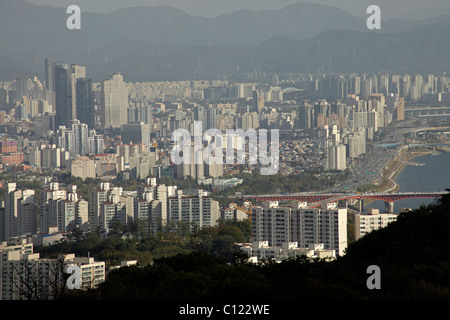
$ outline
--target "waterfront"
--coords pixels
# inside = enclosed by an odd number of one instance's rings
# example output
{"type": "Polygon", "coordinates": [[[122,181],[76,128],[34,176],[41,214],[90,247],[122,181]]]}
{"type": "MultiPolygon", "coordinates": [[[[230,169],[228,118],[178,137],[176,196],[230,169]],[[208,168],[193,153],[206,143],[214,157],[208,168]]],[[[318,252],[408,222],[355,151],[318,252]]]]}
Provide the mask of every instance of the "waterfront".
{"type": "MultiPolygon", "coordinates": [[[[422,166],[407,166],[400,172],[395,180],[400,187],[398,191],[401,192],[414,192],[443,191],[446,189],[450,189],[450,152],[444,152],[437,155],[430,154],[418,157],[413,160],[416,163],[422,163],[426,165],[422,166]]],[[[430,204],[436,200],[431,199],[410,199],[396,201],[394,207],[395,212],[399,212],[399,209],[405,207],[414,209],[419,207],[423,204],[430,204]]],[[[365,207],[368,208],[377,208],[384,213],[385,207],[384,201],[375,201],[365,207]]]]}

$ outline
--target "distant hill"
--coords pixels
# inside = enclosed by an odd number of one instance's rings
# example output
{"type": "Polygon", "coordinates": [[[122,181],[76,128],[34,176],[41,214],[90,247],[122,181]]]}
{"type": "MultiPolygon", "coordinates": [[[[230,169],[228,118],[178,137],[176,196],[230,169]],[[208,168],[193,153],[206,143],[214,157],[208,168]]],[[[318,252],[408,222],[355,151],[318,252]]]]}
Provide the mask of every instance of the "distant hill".
{"type": "Polygon", "coordinates": [[[226,76],[230,79],[244,77],[247,73],[256,70],[279,73],[297,72],[302,73],[332,72],[337,73],[373,73],[386,72],[407,73],[441,73],[450,71],[450,22],[412,28],[406,31],[395,33],[343,31],[325,31],[308,40],[298,41],[281,37],[272,38],[260,44],[242,48],[228,48],[208,46],[188,47],[159,55],[130,55],[106,62],[93,65],[89,69],[98,76],[102,77],[115,70],[123,73],[126,79],[134,79],[138,81],[164,79],[170,80],[183,79],[209,79],[226,76]]]}
{"type": "Polygon", "coordinates": [[[81,30],[67,30],[66,25],[67,14],[64,9],[47,6],[37,6],[21,0],[1,0],[0,8],[0,81],[10,80],[19,75],[42,76],[44,58],[87,65],[89,75],[99,80],[117,71],[124,72],[126,81],[143,80],[201,78],[242,76],[256,69],[271,72],[315,72],[322,70],[362,72],[384,70],[403,70],[413,72],[447,70],[448,15],[421,21],[390,20],[382,22],[382,31],[368,31],[365,20],[355,17],[336,7],[306,3],[298,3],[279,10],[258,11],[242,10],[212,18],[193,16],[181,10],[164,6],[152,7],[133,7],[121,9],[108,14],[81,12],[81,30]]]}

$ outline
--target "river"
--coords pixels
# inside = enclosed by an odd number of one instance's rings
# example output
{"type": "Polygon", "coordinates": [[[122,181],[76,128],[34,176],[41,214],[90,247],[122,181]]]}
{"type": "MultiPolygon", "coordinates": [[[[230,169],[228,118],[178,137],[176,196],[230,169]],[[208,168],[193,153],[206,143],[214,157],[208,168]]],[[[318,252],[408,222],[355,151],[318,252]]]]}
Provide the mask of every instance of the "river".
{"type": "MultiPolygon", "coordinates": [[[[396,180],[400,187],[399,192],[420,192],[443,191],[450,188],[450,152],[444,152],[438,155],[427,155],[415,158],[413,161],[417,163],[424,163],[426,166],[406,166],[398,176],[396,180]]],[[[434,202],[436,200],[424,198],[425,199],[420,198],[418,199],[413,199],[401,200],[394,202],[394,211],[398,213],[400,208],[409,208],[413,209],[418,208],[423,204],[429,204],[434,202]]],[[[385,211],[385,205],[383,201],[376,201],[366,206],[366,208],[379,208],[381,213],[385,211]]]]}

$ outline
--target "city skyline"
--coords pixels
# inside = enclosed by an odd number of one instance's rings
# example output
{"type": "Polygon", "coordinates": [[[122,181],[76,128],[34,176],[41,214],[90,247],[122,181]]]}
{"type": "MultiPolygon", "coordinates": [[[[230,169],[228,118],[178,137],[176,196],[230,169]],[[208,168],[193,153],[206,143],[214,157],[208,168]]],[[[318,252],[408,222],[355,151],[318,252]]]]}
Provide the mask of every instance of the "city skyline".
{"type": "MultiPolygon", "coordinates": [[[[406,297],[420,298],[449,297],[448,261],[450,150],[450,2],[446,0],[419,1],[313,0],[309,2],[256,0],[173,0],[163,1],[74,0],[70,4],[53,0],[0,0],[0,300],[145,299],[150,299],[193,298],[240,298],[323,299],[328,297],[372,299],[406,297]]],[[[158,305],[175,314],[230,314],[231,305],[216,308],[158,305]]],[[[268,314],[269,304],[247,309],[268,314]]]]}

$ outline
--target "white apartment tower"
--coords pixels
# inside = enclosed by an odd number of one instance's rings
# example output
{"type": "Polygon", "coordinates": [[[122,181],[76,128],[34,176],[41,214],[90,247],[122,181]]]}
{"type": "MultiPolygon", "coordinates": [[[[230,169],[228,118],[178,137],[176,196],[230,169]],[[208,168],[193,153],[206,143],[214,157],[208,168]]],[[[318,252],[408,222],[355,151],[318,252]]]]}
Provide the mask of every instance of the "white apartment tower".
{"type": "Polygon", "coordinates": [[[199,190],[197,195],[189,195],[183,196],[182,192],[178,189],[177,196],[168,198],[168,219],[175,222],[181,221],[187,223],[194,223],[199,227],[207,227],[217,225],[217,221],[220,216],[218,201],[212,199],[210,196],[204,195],[203,190],[199,190]]]}
{"type": "Polygon", "coordinates": [[[347,209],[343,208],[311,208],[300,206],[296,206],[277,207],[277,205],[271,206],[267,205],[261,206],[256,206],[252,208],[252,241],[268,241],[269,246],[281,246],[287,242],[297,242],[299,247],[305,248],[316,243],[323,243],[326,250],[335,250],[339,255],[343,255],[347,246],[347,209]]]}
{"type": "Polygon", "coordinates": [[[11,237],[15,237],[27,233],[35,233],[37,230],[37,208],[34,202],[34,195],[36,193],[32,190],[17,190],[17,183],[8,183],[6,187],[5,198],[5,222],[3,228],[4,240],[7,240],[11,237]]]}
{"type": "Polygon", "coordinates": [[[128,89],[123,80],[123,76],[116,72],[111,78],[107,79],[102,83],[101,114],[101,123],[104,128],[118,128],[127,123],[128,119],[127,115],[128,103],[128,89]]]}

